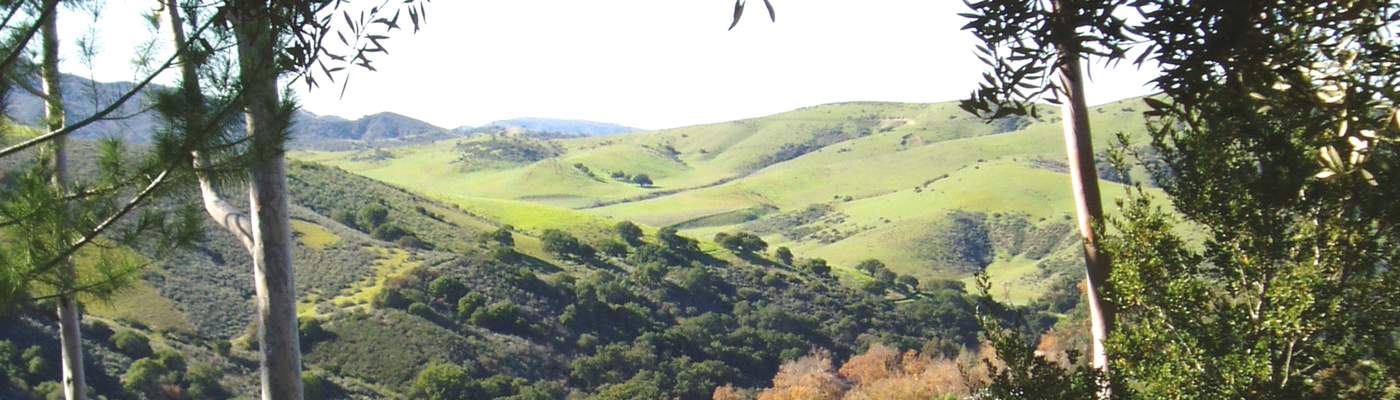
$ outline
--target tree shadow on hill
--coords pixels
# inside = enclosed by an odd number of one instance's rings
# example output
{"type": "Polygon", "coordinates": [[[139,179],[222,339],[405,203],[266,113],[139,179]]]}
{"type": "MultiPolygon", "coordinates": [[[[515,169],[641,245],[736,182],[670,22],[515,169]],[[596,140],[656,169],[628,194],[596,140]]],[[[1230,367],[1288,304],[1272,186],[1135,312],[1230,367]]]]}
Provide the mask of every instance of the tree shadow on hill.
{"type": "Polygon", "coordinates": [[[544,260],[522,253],[516,252],[517,256],[517,259],[515,263],[525,267],[533,272],[539,272],[550,273],[564,271],[561,267],[550,263],[544,260]]]}
{"type": "Polygon", "coordinates": [[[756,266],[768,268],[780,268],[787,269],[788,267],[779,263],[775,262],[764,257],[761,254],[752,252],[736,252],[735,255],[742,260],[756,266]]]}

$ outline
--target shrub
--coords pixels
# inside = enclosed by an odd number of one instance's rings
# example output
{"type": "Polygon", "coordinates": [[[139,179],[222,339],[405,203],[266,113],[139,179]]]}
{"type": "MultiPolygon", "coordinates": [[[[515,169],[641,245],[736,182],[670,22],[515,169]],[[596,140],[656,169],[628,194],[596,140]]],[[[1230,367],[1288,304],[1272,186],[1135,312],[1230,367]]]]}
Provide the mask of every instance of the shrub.
{"type": "Polygon", "coordinates": [[[140,358],[150,356],[152,352],[148,337],[131,330],[124,330],[113,335],[113,343],[117,350],[133,358],[140,358]]]}
{"type": "Polygon", "coordinates": [[[459,317],[462,318],[468,318],[480,308],[485,302],[485,298],[481,295],[477,293],[471,293],[459,299],[456,310],[459,317]]]}
{"type": "Polygon", "coordinates": [[[392,308],[401,309],[407,307],[410,302],[404,295],[401,289],[392,287],[387,287],[380,290],[371,301],[372,306],[379,308],[392,308]]]}
{"type": "Polygon", "coordinates": [[[408,313],[430,320],[435,320],[436,314],[426,304],[418,302],[413,302],[407,309],[408,313]]]}
{"type": "Polygon", "coordinates": [[[447,400],[468,398],[468,383],[470,379],[466,370],[456,365],[441,363],[436,363],[426,367],[418,374],[412,386],[412,397],[427,400],[447,400]]]}
{"type": "Polygon", "coordinates": [[[784,246],[777,248],[775,252],[775,256],[782,264],[787,265],[792,265],[794,258],[794,256],[790,249],[784,246]]]}
{"type": "Polygon", "coordinates": [[[630,221],[621,221],[615,225],[614,229],[622,240],[627,243],[633,245],[639,244],[643,235],[643,232],[639,226],[630,221]]]}
{"type": "Polygon", "coordinates": [[[652,179],[646,174],[637,174],[632,177],[632,182],[642,187],[649,187],[653,185],[652,179]]]}
{"type": "Polygon", "coordinates": [[[509,225],[505,225],[497,229],[487,233],[485,237],[487,240],[495,242],[504,246],[514,246],[513,230],[513,226],[509,225]]]}
{"type": "Polygon", "coordinates": [[[599,244],[599,249],[606,255],[619,258],[627,256],[628,250],[626,245],[616,240],[608,239],[599,244]]]}
{"type": "Polygon", "coordinates": [[[468,293],[470,289],[460,277],[450,276],[446,276],[437,278],[429,284],[429,293],[435,298],[441,299],[449,304],[456,303],[460,298],[468,293]]]}
{"type": "Polygon", "coordinates": [[[530,334],[530,326],[524,310],[513,302],[504,301],[476,310],[470,318],[470,322],[474,325],[495,331],[520,335],[530,334]]]}

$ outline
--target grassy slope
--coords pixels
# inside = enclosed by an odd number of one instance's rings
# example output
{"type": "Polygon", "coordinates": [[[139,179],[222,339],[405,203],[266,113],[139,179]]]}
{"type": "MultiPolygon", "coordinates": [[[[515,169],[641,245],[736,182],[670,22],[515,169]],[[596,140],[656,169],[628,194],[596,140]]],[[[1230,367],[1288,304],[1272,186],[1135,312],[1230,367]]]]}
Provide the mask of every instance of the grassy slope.
{"type": "MultiPolygon", "coordinates": [[[[765,236],[772,244],[792,246],[802,256],[826,257],[842,272],[861,259],[880,258],[897,271],[923,277],[960,277],[932,267],[913,250],[924,228],[951,210],[1021,213],[1034,218],[1064,218],[1072,210],[1067,175],[1031,166],[1030,159],[1062,160],[1064,152],[1058,116],[1050,109],[1038,119],[1013,128],[984,123],[958,110],[955,104],[845,103],[810,107],[761,118],[627,135],[555,141],[568,152],[561,156],[514,168],[466,172],[453,165],[455,141],[394,149],[392,160],[356,161],[351,153],[300,153],[297,158],[338,166],[349,171],[429,195],[500,223],[509,223],[533,235],[546,228],[563,228],[585,237],[596,236],[617,220],[630,220],[652,226],[682,224],[683,232],[703,240],[718,232],[744,230],[751,219],[775,212],[798,210],[810,204],[829,203],[844,216],[839,223],[823,222],[825,228],[858,233],[832,243],[785,239],[782,235],[765,236]],[[648,174],[656,183],[655,188],[641,188],[606,177],[613,171],[648,174]],[[777,163],[773,156],[784,149],[815,142],[825,144],[797,157],[777,163]],[[574,167],[575,163],[589,167],[592,177],[574,167]]],[[[1142,140],[1141,100],[1133,99],[1091,108],[1097,149],[1106,149],[1117,132],[1126,132],[1135,140],[1142,140]]],[[[1018,280],[1037,260],[1004,256],[989,267],[995,283],[1012,282],[1013,299],[1038,293],[1033,282],[1018,280]]],[[[1109,183],[1104,190],[1107,205],[1124,191],[1109,183]]],[[[520,247],[531,254],[530,237],[520,247]]]]}

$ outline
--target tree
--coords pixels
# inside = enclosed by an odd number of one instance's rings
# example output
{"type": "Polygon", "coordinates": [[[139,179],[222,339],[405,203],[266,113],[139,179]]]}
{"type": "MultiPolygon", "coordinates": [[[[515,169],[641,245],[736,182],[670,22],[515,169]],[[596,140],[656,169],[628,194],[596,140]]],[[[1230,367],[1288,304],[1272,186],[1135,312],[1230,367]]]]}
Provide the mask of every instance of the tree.
{"type": "Polygon", "coordinates": [[[429,291],[432,296],[440,299],[449,304],[455,303],[463,296],[470,292],[470,289],[461,278],[453,276],[444,276],[433,280],[429,285],[429,291]]]}
{"type": "Polygon", "coordinates": [[[872,276],[876,276],[881,271],[887,269],[884,263],[876,259],[868,259],[863,261],[862,261],[856,265],[856,269],[864,272],[872,276]]]}
{"type": "Polygon", "coordinates": [[[1031,102],[1044,98],[1061,104],[1068,165],[1085,260],[1092,336],[1091,360],[1094,366],[1105,372],[1109,370],[1109,357],[1104,343],[1113,328],[1115,307],[1103,298],[1111,268],[1108,256],[1101,251],[1098,232],[1105,227],[1083,84],[1081,63],[1085,57],[1096,56],[1112,61],[1125,57],[1124,45],[1129,40],[1122,17],[1112,12],[1119,0],[1055,0],[1047,1],[985,0],[967,3],[973,12],[964,15],[971,20],[965,27],[984,43],[978,47],[978,57],[992,69],[980,87],[960,105],[966,111],[992,119],[1018,115],[1037,115],[1036,107],[1031,102]],[[1046,71],[1053,69],[1060,81],[1052,84],[1046,71]]]}
{"type": "MultiPolygon", "coordinates": [[[[223,199],[215,187],[213,155],[195,151],[192,156],[206,210],[214,220],[240,240],[253,258],[261,358],[262,398],[267,399],[301,399],[300,352],[297,335],[290,221],[288,217],[284,148],[295,105],[281,98],[278,80],[286,72],[301,72],[296,76],[315,88],[318,69],[330,79],[333,71],[344,71],[344,67],[328,68],[326,58],[373,70],[368,54],[384,51],[385,33],[399,29],[398,14],[407,8],[415,30],[424,11],[422,2],[406,1],[387,7],[375,7],[357,24],[348,11],[338,9],[348,2],[280,2],[264,0],[231,0],[217,10],[218,20],[226,22],[231,32],[237,73],[235,103],[242,109],[250,161],[246,177],[249,189],[249,208],[246,214],[223,199]],[[331,30],[332,15],[342,11],[354,44],[345,39],[349,54],[335,55],[321,41],[331,30]]],[[[180,11],[196,11],[198,7],[183,8],[174,0],[167,0],[178,55],[182,61],[182,96],[165,103],[168,118],[187,131],[223,131],[229,120],[206,120],[202,104],[205,100],[196,69],[207,59],[190,50],[179,15],[180,11]]],[[[377,213],[360,225],[377,225],[377,213]]]]}
{"type": "Polygon", "coordinates": [[[721,246],[732,251],[739,253],[748,254],[761,252],[767,249],[768,244],[759,237],[755,235],[745,232],[740,232],[732,235],[721,232],[714,235],[714,241],[721,246]]]}
{"type": "Polygon", "coordinates": [[[831,268],[825,259],[818,258],[803,260],[799,267],[812,273],[815,275],[822,277],[830,277],[831,268]]]}
{"type": "Polygon", "coordinates": [[[794,256],[790,249],[784,246],[777,248],[775,252],[775,256],[782,264],[787,265],[792,265],[794,258],[794,256]]]}
{"type": "Polygon", "coordinates": [[[1152,82],[1163,94],[1147,102],[1153,149],[1161,155],[1159,164],[1149,164],[1171,201],[1170,213],[1137,189],[1124,205],[1123,215],[1105,242],[1118,264],[1112,276],[1113,296],[1125,317],[1115,344],[1125,349],[1154,349],[1149,352],[1121,352],[1122,372],[1148,397],[1241,398],[1387,398],[1400,386],[1400,358],[1396,357],[1395,327],[1400,319],[1400,300],[1392,295],[1400,277],[1394,266],[1400,232],[1396,228],[1400,156],[1395,146],[1400,133],[1400,82],[1394,72],[1398,40],[1390,28],[1400,22],[1394,2],[1339,2],[1321,6],[1292,2],[1179,4],[1164,2],[1153,7],[1138,6],[1144,18],[1134,29],[1145,41],[1144,57],[1159,62],[1163,72],[1152,82]],[[1172,230],[1181,225],[1198,229],[1203,238],[1194,240],[1172,230]]]}
{"type": "Polygon", "coordinates": [[[557,256],[579,260],[585,260],[592,259],[596,254],[596,250],[580,242],[576,237],[566,232],[554,229],[547,229],[541,236],[545,250],[557,255],[557,256]]]}
{"type": "Polygon", "coordinates": [[[665,247],[672,252],[683,257],[690,257],[700,253],[699,244],[696,240],[679,235],[678,231],[672,227],[667,227],[659,230],[657,236],[659,242],[665,247]]]}
{"type": "Polygon", "coordinates": [[[357,223],[364,231],[368,232],[388,222],[388,211],[382,204],[372,204],[360,209],[357,215],[357,223]]]}
{"type": "Polygon", "coordinates": [[[653,183],[650,177],[646,174],[637,174],[632,177],[632,182],[642,187],[650,187],[653,183]]]}
{"type": "Polygon", "coordinates": [[[468,384],[470,380],[466,370],[456,365],[441,363],[436,363],[428,366],[419,372],[412,385],[412,392],[414,397],[430,400],[447,400],[468,398],[468,384]]]}
{"type": "Polygon", "coordinates": [[[493,241],[503,246],[509,247],[514,246],[513,227],[509,225],[505,225],[486,234],[487,240],[493,241]]]}
{"type": "Polygon", "coordinates": [[[633,222],[624,220],[617,223],[614,228],[623,241],[633,246],[640,244],[643,233],[642,229],[633,222]]]}

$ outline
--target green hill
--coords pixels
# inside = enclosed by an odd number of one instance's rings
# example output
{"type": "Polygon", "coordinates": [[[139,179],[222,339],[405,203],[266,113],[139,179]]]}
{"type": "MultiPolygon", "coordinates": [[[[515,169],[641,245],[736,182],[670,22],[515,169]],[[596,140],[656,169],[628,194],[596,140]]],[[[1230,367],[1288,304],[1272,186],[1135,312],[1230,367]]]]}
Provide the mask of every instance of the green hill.
{"type": "MultiPolygon", "coordinates": [[[[536,146],[557,149],[557,155],[488,168],[462,165],[457,159],[480,154],[462,154],[463,145],[496,139],[470,138],[392,149],[391,156],[367,162],[351,153],[299,153],[298,158],[338,167],[462,206],[494,220],[531,229],[560,228],[587,235],[583,226],[603,226],[624,219],[654,227],[674,226],[692,237],[707,239],[719,232],[751,231],[776,245],[786,245],[806,255],[824,257],[840,270],[870,257],[884,261],[892,270],[924,278],[967,279],[972,271],[956,268],[926,251],[928,229],[954,210],[1021,216],[1033,222],[1068,218],[1073,208],[1063,164],[1063,137],[1055,110],[1047,107],[1038,119],[1016,117],[987,123],[961,111],[954,103],[914,104],[864,102],[814,106],[761,118],[617,136],[544,140],[536,146]],[[655,184],[643,188],[627,178],[645,173],[655,184]]],[[[1045,272],[1050,254],[1026,258],[997,249],[998,259],[986,268],[1016,301],[1037,297],[1047,279],[1063,270],[1045,272]]],[[[1144,143],[1141,99],[1129,99],[1092,108],[1097,150],[1107,149],[1120,131],[1136,144],[1144,143]]],[[[1106,204],[1123,194],[1122,186],[1105,181],[1106,204]]],[[[1056,248],[1059,259],[1078,257],[1071,240],[1056,248]]],[[[1055,240],[1070,233],[1055,231],[1055,240]]]]}

